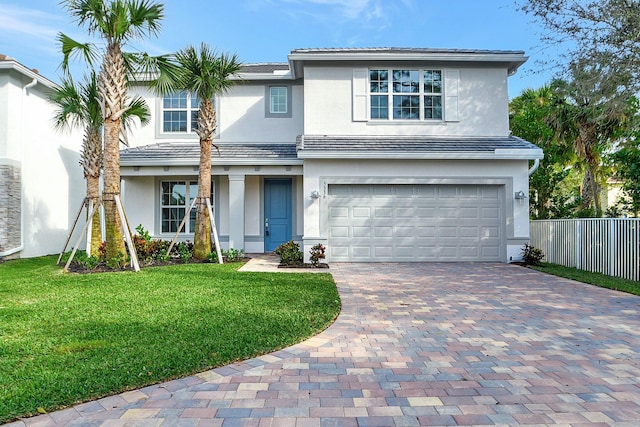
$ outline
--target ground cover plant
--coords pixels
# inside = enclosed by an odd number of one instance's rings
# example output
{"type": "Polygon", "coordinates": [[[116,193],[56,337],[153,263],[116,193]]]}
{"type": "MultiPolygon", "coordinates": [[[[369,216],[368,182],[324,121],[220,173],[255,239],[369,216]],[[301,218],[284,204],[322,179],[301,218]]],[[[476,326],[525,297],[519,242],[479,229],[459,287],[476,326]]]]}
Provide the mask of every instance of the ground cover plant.
{"type": "Polygon", "coordinates": [[[327,327],[339,313],[340,303],[335,283],[329,274],[302,274],[237,272],[238,264],[191,263],[143,269],[139,272],[126,271],[86,274],[62,273],[55,256],[9,261],[0,264],[0,423],[157,382],[184,376],[289,346],[315,334],[327,327]]]}
{"type": "Polygon", "coordinates": [[[592,272],[577,269],[549,263],[542,263],[538,265],[531,265],[528,267],[539,271],[566,278],[594,285],[605,288],[622,291],[636,295],[640,295],[640,282],[630,280],[592,272]]]}

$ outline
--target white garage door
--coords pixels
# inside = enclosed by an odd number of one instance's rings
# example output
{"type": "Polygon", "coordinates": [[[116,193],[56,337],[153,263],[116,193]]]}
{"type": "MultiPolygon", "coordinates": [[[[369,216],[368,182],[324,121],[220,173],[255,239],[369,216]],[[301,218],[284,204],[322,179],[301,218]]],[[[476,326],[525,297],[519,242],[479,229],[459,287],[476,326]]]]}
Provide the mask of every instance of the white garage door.
{"type": "Polygon", "coordinates": [[[504,206],[503,187],[491,185],[362,185],[329,185],[329,223],[328,250],[332,261],[503,261],[503,225],[504,206]]]}

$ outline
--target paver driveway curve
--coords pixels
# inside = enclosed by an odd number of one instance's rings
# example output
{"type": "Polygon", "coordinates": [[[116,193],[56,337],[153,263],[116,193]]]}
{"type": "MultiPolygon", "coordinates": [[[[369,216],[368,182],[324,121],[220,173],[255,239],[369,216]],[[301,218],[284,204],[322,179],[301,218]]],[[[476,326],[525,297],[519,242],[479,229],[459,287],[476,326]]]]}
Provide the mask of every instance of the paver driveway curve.
{"type": "Polygon", "coordinates": [[[275,353],[178,380],[122,394],[20,422],[15,425],[153,426],[158,425],[208,426],[377,426],[521,424],[608,425],[640,426],[640,297],[557,278],[514,265],[474,263],[436,264],[359,264],[342,263],[332,265],[331,271],[339,287],[344,309],[335,324],[315,338],[275,353]]]}

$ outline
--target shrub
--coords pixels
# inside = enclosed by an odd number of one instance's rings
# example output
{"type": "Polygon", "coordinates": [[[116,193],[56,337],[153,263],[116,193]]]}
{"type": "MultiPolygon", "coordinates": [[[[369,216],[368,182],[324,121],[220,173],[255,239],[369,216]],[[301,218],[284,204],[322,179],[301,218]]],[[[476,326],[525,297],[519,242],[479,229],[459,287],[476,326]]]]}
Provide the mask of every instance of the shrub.
{"type": "Polygon", "coordinates": [[[285,265],[301,265],[303,261],[303,254],[298,244],[291,240],[282,244],[276,248],[275,253],[280,256],[280,264],[285,265]]]}
{"type": "Polygon", "coordinates": [[[321,244],[317,244],[313,246],[309,252],[310,254],[310,263],[315,267],[317,267],[320,261],[320,260],[325,259],[325,253],[326,247],[321,244]]]}
{"type": "Polygon", "coordinates": [[[525,243],[521,253],[523,261],[526,265],[539,265],[544,256],[543,252],[539,249],[532,246],[527,243],[525,243]]]}
{"type": "Polygon", "coordinates": [[[232,248],[222,254],[226,254],[227,260],[229,262],[237,262],[241,261],[244,256],[244,252],[245,251],[232,248]]]}
{"type": "Polygon", "coordinates": [[[179,256],[182,260],[185,263],[191,259],[192,255],[192,247],[190,247],[189,242],[180,242],[177,246],[177,251],[179,256]]]}

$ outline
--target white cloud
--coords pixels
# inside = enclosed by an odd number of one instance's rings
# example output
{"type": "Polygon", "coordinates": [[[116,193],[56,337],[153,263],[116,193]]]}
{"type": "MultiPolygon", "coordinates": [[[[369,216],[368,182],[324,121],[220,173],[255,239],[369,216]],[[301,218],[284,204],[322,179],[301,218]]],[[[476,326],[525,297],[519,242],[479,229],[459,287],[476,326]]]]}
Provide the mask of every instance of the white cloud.
{"type": "Polygon", "coordinates": [[[15,33],[43,40],[51,40],[59,31],[55,23],[59,18],[50,14],[45,13],[38,10],[8,6],[9,5],[0,5],[0,27],[3,31],[15,33]]]}
{"type": "Polygon", "coordinates": [[[351,21],[360,20],[369,21],[382,18],[384,17],[384,11],[381,0],[281,0],[282,3],[298,6],[305,12],[313,15],[323,22],[329,18],[335,19],[336,15],[340,17],[343,21],[351,21]],[[310,6],[316,6],[311,13],[310,6]],[[318,7],[326,7],[319,10],[318,7]]]}

